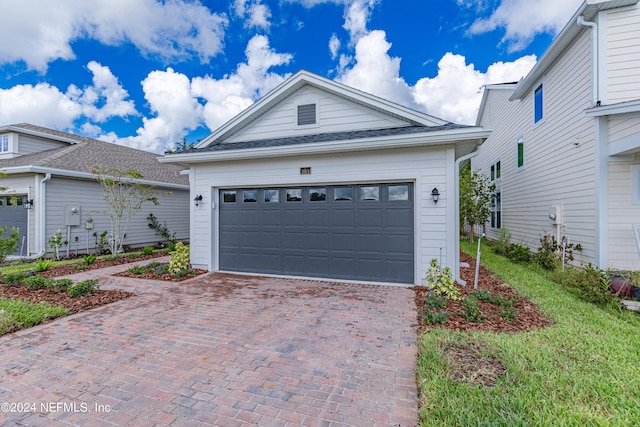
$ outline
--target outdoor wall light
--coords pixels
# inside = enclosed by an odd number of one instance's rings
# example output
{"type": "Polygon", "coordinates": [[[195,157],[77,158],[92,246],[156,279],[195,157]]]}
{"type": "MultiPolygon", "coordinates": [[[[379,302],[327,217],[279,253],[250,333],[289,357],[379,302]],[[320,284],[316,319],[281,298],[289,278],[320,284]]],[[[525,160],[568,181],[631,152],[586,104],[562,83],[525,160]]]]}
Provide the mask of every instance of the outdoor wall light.
{"type": "Polygon", "coordinates": [[[203,196],[201,195],[197,195],[193,200],[196,207],[198,207],[201,201],[203,200],[203,196]]]}
{"type": "Polygon", "coordinates": [[[31,209],[33,206],[33,199],[25,199],[23,204],[25,209],[31,209]]]}
{"type": "Polygon", "coordinates": [[[435,204],[436,202],[437,204],[439,197],[440,193],[439,193],[438,189],[434,187],[434,188],[431,193],[432,198],[435,204]]]}

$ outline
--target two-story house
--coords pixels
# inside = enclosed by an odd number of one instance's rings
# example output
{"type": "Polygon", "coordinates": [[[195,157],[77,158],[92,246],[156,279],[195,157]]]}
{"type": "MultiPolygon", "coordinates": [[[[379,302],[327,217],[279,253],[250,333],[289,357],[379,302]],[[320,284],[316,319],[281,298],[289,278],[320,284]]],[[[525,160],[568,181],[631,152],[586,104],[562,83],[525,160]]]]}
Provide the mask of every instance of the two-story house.
{"type": "Polygon", "coordinates": [[[498,239],[501,227],[513,233],[512,241],[537,249],[542,234],[552,234],[559,239],[565,236],[570,243],[581,244],[583,249],[576,257],[582,263],[590,262],[602,268],[640,269],[640,243],[638,233],[640,214],[640,10],[637,0],[588,0],[583,3],[527,76],[517,83],[497,84],[486,86],[476,124],[491,131],[491,135],[483,145],[478,156],[472,159],[472,166],[489,176],[496,186],[491,218],[486,228],[488,237],[498,239]]]}

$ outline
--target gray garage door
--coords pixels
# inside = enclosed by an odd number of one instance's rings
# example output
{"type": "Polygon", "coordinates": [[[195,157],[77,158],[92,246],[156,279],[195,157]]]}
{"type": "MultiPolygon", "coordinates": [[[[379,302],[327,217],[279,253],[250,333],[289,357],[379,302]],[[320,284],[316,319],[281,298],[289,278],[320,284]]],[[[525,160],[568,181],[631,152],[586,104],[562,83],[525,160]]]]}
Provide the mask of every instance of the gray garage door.
{"type": "Polygon", "coordinates": [[[388,184],[364,184],[354,185],[243,189],[225,189],[220,191],[220,226],[219,230],[220,266],[222,270],[403,283],[414,283],[414,207],[412,182],[388,184]]]}
{"type": "MultiPolygon", "coordinates": [[[[11,232],[11,228],[15,227],[19,229],[21,243],[23,236],[26,236],[27,230],[27,210],[24,209],[22,196],[18,196],[14,198],[5,196],[0,196],[0,227],[7,226],[6,235],[2,235],[5,237],[11,232]]],[[[20,244],[18,244],[17,253],[20,251],[20,244]]]]}

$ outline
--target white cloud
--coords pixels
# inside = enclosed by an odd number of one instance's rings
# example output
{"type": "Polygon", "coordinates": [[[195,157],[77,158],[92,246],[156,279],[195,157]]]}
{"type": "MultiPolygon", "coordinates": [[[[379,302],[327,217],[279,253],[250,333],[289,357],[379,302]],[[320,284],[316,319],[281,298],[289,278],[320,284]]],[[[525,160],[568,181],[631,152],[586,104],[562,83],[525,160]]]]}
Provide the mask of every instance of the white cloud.
{"type": "Polygon", "coordinates": [[[338,76],[337,80],[345,84],[400,104],[417,107],[413,100],[411,89],[407,83],[400,76],[400,58],[392,58],[387,53],[391,46],[386,40],[386,32],[376,29],[360,39],[356,46],[355,65],[346,69],[338,76]]]}
{"type": "Polygon", "coordinates": [[[268,6],[262,3],[261,0],[254,0],[249,3],[247,0],[235,0],[233,7],[236,15],[242,19],[246,19],[245,23],[245,27],[252,28],[258,28],[268,30],[270,27],[271,12],[268,6]]]}
{"type": "Polygon", "coordinates": [[[92,60],[86,67],[93,73],[93,85],[81,89],[71,84],[65,92],[47,83],[42,83],[35,85],[17,85],[9,89],[0,89],[0,123],[12,123],[27,122],[56,129],[68,129],[73,128],[74,121],[84,117],[98,122],[102,122],[112,117],[124,117],[137,114],[133,102],[128,99],[128,94],[121,86],[108,67],[105,67],[92,60]]]}
{"type": "MultiPolygon", "coordinates": [[[[582,2],[582,0],[538,0],[534,6],[530,0],[502,0],[497,9],[487,18],[480,18],[473,23],[470,29],[470,34],[479,34],[493,31],[499,28],[503,28],[505,32],[502,42],[507,44],[510,51],[517,51],[526,47],[537,34],[546,33],[557,34],[563,28],[582,2]]],[[[485,1],[479,0],[472,1],[466,0],[458,0],[459,5],[467,7],[474,7],[478,4],[484,5],[485,1]]]]}
{"type": "Polygon", "coordinates": [[[339,50],[341,46],[341,43],[339,39],[336,34],[333,34],[330,39],[329,42],[329,48],[331,55],[331,57],[334,61],[338,56],[339,50]]]}
{"type": "Polygon", "coordinates": [[[23,0],[19,2],[3,2],[0,18],[0,63],[25,62],[28,68],[44,72],[51,61],[58,59],[68,60],[75,58],[70,42],[77,39],[91,38],[107,45],[117,45],[131,41],[143,54],[157,56],[166,60],[195,55],[204,63],[220,52],[227,22],[226,15],[213,13],[198,2],[183,2],[176,0],[161,2],[154,0],[96,0],[89,2],[81,0],[58,0],[54,2],[44,2],[37,0],[23,0]]]}
{"type": "Polygon", "coordinates": [[[343,26],[349,33],[351,43],[354,44],[362,37],[368,33],[367,26],[370,16],[371,11],[377,3],[377,0],[353,0],[353,1],[345,5],[345,22],[343,26]]]}
{"type": "Polygon", "coordinates": [[[447,53],[438,63],[438,75],[433,78],[424,78],[419,80],[413,89],[414,97],[421,107],[420,109],[430,114],[455,123],[464,124],[474,124],[482,95],[481,89],[483,85],[494,83],[516,82],[526,75],[535,64],[536,60],[535,56],[531,55],[520,58],[516,61],[507,63],[499,62],[490,66],[485,74],[475,69],[474,64],[467,64],[464,56],[447,53]]]}

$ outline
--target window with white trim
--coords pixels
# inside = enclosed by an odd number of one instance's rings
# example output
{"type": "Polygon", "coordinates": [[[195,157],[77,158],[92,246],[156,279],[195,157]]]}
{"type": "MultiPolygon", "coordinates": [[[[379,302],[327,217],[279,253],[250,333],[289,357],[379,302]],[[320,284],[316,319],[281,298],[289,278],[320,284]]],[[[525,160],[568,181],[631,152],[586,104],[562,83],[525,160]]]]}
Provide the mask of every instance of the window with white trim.
{"type": "Polygon", "coordinates": [[[534,91],[534,123],[537,123],[542,120],[544,116],[543,99],[544,98],[543,93],[543,84],[541,83],[534,91]]]}
{"type": "Polygon", "coordinates": [[[501,179],[501,161],[499,160],[495,162],[490,166],[490,181],[492,182],[497,181],[501,179]]]}
{"type": "Polygon", "coordinates": [[[490,222],[491,228],[497,229],[501,228],[501,190],[496,190],[491,196],[491,206],[490,210],[491,210],[490,222]]]}
{"type": "Polygon", "coordinates": [[[517,157],[516,155],[517,161],[517,169],[520,169],[524,167],[524,136],[522,135],[517,138],[517,157]]]}
{"type": "Polygon", "coordinates": [[[0,135],[0,153],[5,153],[9,152],[9,135],[0,135]]]}

